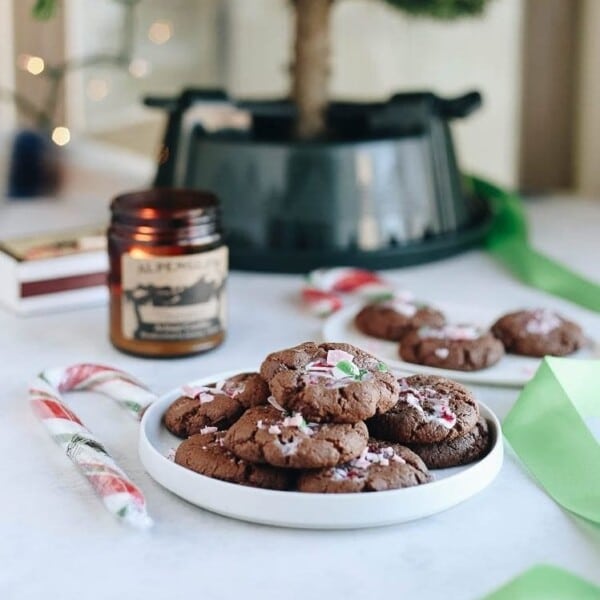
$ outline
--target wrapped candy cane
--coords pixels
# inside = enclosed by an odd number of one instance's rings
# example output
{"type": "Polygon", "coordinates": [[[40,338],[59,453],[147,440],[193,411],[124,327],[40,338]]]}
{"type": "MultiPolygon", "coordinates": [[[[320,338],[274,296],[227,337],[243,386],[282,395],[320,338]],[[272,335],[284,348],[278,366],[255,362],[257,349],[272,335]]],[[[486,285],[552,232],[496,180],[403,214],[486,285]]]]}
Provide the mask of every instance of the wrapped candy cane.
{"type": "Polygon", "coordinates": [[[29,391],[31,405],[35,413],[43,423],[55,442],[61,446],[68,456],[88,480],[109,511],[122,521],[137,528],[146,529],[153,524],[147,513],[145,500],[141,491],[115,462],[101,443],[83,424],[76,414],[65,405],[60,393],[79,390],[95,391],[111,398],[123,407],[133,416],[139,419],[147,406],[156,400],[156,396],[142,384],[124,372],[104,366],[91,364],[78,364],[66,368],[50,369],[41,373],[31,385],[29,391]]]}
{"type": "Polygon", "coordinates": [[[340,296],[332,292],[328,292],[313,288],[306,288],[302,290],[302,298],[305,305],[314,316],[324,317],[328,316],[342,307],[343,301],[340,296]]]}
{"type": "Polygon", "coordinates": [[[309,273],[307,279],[309,285],[301,292],[305,304],[313,314],[320,316],[327,316],[340,309],[344,302],[342,294],[351,294],[365,300],[373,300],[391,298],[394,292],[393,287],[377,274],[367,270],[346,267],[324,268],[315,270],[309,273]]]}

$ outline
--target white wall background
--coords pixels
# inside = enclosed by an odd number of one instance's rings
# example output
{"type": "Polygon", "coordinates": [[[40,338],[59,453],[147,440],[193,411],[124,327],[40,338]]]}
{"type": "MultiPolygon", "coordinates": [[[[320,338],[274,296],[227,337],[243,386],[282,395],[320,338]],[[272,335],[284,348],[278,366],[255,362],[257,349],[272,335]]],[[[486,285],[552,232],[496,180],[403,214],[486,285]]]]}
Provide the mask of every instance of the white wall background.
{"type": "MultiPolygon", "coordinates": [[[[337,0],[333,21],[332,93],[335,97],[350,99],[383,99],[399,90],[430,89],[449,96],[477,88],[484,94],[484,109],[454,126],[463,170],[477,172],[510,186],[517,182],[521,54],[520,44],[524,0],[492,0],[485,17],[449,23],[412,19],[377,0],[337,0]]],[[[68,122],[73,129],[153,155],[162,134],[162,120],[157,112],[142,109],[139,100],[145,92],[177,93],[184,85],[224,86],[236,96],[282,96],[287,93],[293,23],[288,0],[144,0],[140,7],[135,51],[153,65],[149,77],[136,81],[113,69],[91,69],[71,77],[68,83],[68,122]],[[163,46],[152,46],[146,37],[149,24],[156,19],[169,20],[174,26],[174,38],[163,46]],[[107,80],[111,94],[99,101],[91,100],[85,91],[91,78],[107,80]]],[[[120,21],[119,9],[107,0],[65,0],[67,48],[71,57],[114,48],[120,21]]],[[[13,0],[0,0],[0,48],[11,48],[8,10],[13,0]]],[[[0,81],[10,79],[14,58],[7,52],[0,52],[0,81]]],[[[5,123],[11,110],[0,104],[0,117],[5,123]]],[[[587,0],[590,5],[600,5],[600,0],[587,0]]]]}
{"type": "Polygon", "coordinates": [[[581,58],[579,78],[579,109],[576,116],[576,171],[575,176],[577,189],[585,195],[600,197],[600,104],[599,100],[600,96],[600,6],[599,0],[584,0],[582,8],[581,24],[582,28],[581,37],[581,58]]]}
{"type": "MultiPolygon", "coordinates": [[[[455,127],[461,162],[464,169],[487,176],[507,185],[513,185],[517,181],[521,54],[522,0],[494,0],[483,18],[463,20],[451,23],[409,18],[388,6],[372,0],[340,0],[334,9],[333,28],[332,93],[335,97],[351,99],[382,99],[397,91],[421,89],[431,89],[441,94],[454,95],[473,89],[479,89],[484,95],[484,108],[455,127]]],[[[283,96],[288,90],[287,74],[290,57],[292,21],[288,3],[283,0],[227,0],[229,19],[225,80],[232,93],[243,96],[283,96]]]]}
{"type": "MultiPolygon", "coordinates": [[[[14,60],[12,50],[13,41],[12,32],[12,4],[11,0],[0,0],[0,88],[5,89],[14,89],[14,60]]],[[[7,129],[14,123],[15,113],[12,102],[8,102],[4,95],[0,93],[0,130],[7,129]]]]}

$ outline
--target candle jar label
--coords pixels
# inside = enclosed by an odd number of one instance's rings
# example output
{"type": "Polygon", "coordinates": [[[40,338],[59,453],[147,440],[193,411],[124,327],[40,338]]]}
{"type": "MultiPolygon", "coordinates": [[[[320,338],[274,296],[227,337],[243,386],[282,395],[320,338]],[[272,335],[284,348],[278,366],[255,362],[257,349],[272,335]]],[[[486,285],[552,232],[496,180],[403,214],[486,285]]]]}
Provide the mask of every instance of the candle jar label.
{"type": "Polygon", "coordinates": [[[224,331],[226,326],[226,292],[225,287],[228,264],[228,250],[223,246],[213,250],[197,254],[170,256],[135,256],[128,253],[122,254],[122,289],[121,318],[123,335],[126,339],[168,341],[204,338],[224,331]]]}

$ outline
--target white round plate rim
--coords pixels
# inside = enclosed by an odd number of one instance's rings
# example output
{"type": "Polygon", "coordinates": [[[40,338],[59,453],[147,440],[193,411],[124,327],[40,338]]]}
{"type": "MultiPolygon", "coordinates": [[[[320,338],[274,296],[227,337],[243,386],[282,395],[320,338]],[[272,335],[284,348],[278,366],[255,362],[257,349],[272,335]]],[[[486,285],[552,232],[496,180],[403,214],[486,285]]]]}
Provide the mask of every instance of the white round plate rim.
{"type": "MultiPolygon", "coordinates": [[[[160,435],[170,436],[162,424],[162,417],[168,405],[182,393],[180,386],[162,396],[145,411],[140,427],[139,453],[142,464],[150,476],[162,486],[184,499],[207,510],[237,519],[261,524],[297,528],[320,529],[350,529],[381,526],[410,521],[440,512],[468,499],[481,491],[493,481],[501,469],[504,451],[500,424],[495,414],[484,404],[480,403],[482,415],[487,419],[494,442],[487,456],[476,463],[450,470],[446,476],[430,483],[403,489],[359,494],[319,494],[259,489],[216,480],[189,470],[168,459],[160,448],[160,435]]],[[[198,379],[187,385],[200,385],[226,378],[238,373],[255,370],[251,368],[233,370],[198,379]]]]}
{"type": "MultiPolygon", "coordinates": [[[[437,375],[468,383],[507,387],[523,387],[533,376],[542,359],[506,354],[497,365],[477,371],[463,371],[446,369],[406,362],[391,355],[377,350],[377,344],[387,348],[394,348],[393,352],[396,356],[397,342],[391,342],[368,336],[354,327],[354,316],[363,307],[365,303],[352,303],[329,316],[322,324],[321,333],[323,340],[327,342],[346,342],[360,347],[376,356],[394,370],[408,373],[437,375]],[[514,366],[514,370],[504,368],[508,361],[514,366]]],[[[479,307],[472,307],[465,305],[436,303],[436,307],[445,314],[451,316],[457,312],[465,312],[474,311],[476,315],[484,313],[489,316],[488,311],[479,307]]],[[[598,354],[598,346],[594,341],[590,341],[591,349],[584,349],[570,357],[592,358],[598,354]],[[590,351],[590,356],[581,356],[581,352],[590,351]]],[[[498,318],[503,313],[494,311],[498,318]]]]}

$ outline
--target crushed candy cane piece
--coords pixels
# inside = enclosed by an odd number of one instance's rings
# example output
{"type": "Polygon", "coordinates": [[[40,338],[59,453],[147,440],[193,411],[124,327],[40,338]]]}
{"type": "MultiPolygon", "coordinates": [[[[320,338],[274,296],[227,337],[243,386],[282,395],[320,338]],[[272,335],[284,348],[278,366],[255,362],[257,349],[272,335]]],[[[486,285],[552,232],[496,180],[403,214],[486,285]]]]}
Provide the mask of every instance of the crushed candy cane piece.
{"type": "Polygon", "coordinates": [[[343,379],[347,377],[354,379],[359,379],[361,374],[358,366],[351,362],[346,360],[344,360],[337,363],[333,368],[331,372],[332,376],[336,379],[343,379]]]}
{"type": "Polygon", "coordinates": [[[354,358],[351,354],[341,350],[329,350],[325,359],[320,359],[307,364],[305,368],[308,374],[306,381],[311,384],[324,384],[329,387],[342,387],[356,381],[361,381],[370,378],[371,374],[367,370],[361,369],[353,362],[354,358]],[[328,383],[327,379],[333,380],[328,383]]]}
{"type": "Polygon", "coordinates": [[[403,401],[417,409],[428,421],[434,421],[443,426],[449,429],[453,428],[457,420],[455,413],[449,407],[450,397],[441,393],[434,388],[429,386],[418,389],[408,385],[405,379],[399,380],[400,388],[399,401],[403,401]]]}
{"type": "Polygon", "coordinates": [[[275,443],[280,449],[285,457],[296,453],[300,442],[300,440],[296,438],[292,438],[292,440],[283,442],[279,440],[276,440],[275,443]]]}
{"type": "Polygon", "coordinates": [[[245,391],[245,382],[241,381],[233,381],[227,380],[222,383],[220,390],[225,394],[231,398],[235,398],[245,391]]]}
{"type": "Polygon", "coordinates": [[[291,416],[288,416],[284,418],[282,422],[284,426],[289,427],[302,427],[306,423],[304,419],[300,413],[295,413],[291,416]]]}
{"type": "Polygon", "coordinates": [[[428,326],[422,327],[418,330],[419,338],[445,339],[459,341],[463,340],[465,341],[478,339],[482,334],[482,330],[474,325],[446,325],[439,327],[432,327],[428,326]]]}
{"type": "Polygon", "coordinates": [[[338,480],[346,479],[350,477],[359,475],[364,476],[364,472],[374,465],[389,466],[391,461],[396,463],[405,464],[406,462],[399,454],[398,455],[390,445],[379,449],[370,447],[364,449],[360,456],[346,463],[335,468],[330,471],[331,477],[338,480]]]}
{"type": "Polygon", "coordinates": [[[214,400],[213,389],[207,387],[201,386],[189,386],[185,385],[187,386],[182,386],[182,391],[187,397],[199,400],[201,404],[212,402],[214,400]]]}
{"type": "Polygon", "coordinates": [[[268,429],[268,433],[273,435],[277,435],[281,434],[281,430],[279,426],[277,425],[271,425],[268,429]]]}
{"type": "Polygon", "coordinates": [[[351,354],[342,350],[335,349],[333,350],[329,350],[327,353],[326,361],[328,365],[335,366],[340,362],[345,361],[351,362],[354,360],[354,356],[351,354]]]}
{"type": "Polygon", "coordinates": [[[412,293],[408,292],[395,292],[391,298],[383,301],[381,305],[384,307],[389,308],[409,318],[413,317],[418,312],[418,306],[412,293]]]}
{"type": "Polygon", "coordinates": [[[531,311],[528,315],[528,319],[525,326],[525,329],[528,333],[536,335],[546,335],[548,334],[560,326],[562,321],[559,316],[555,313],[547,309],[538,309],[531,311]]]}
{"type": "Polygon", "coordinates": [[[203,434],[214,433],[218,431],[218,428],[213,426],[207,426],[200,429],[200,433],[203,434]]]}
{"type": "Polygon", "coordinates": [[[272,395],[267,398],[267,402],[275,408],[281,412],[287,412],[286,409],[281,406],[272,395]]]}

